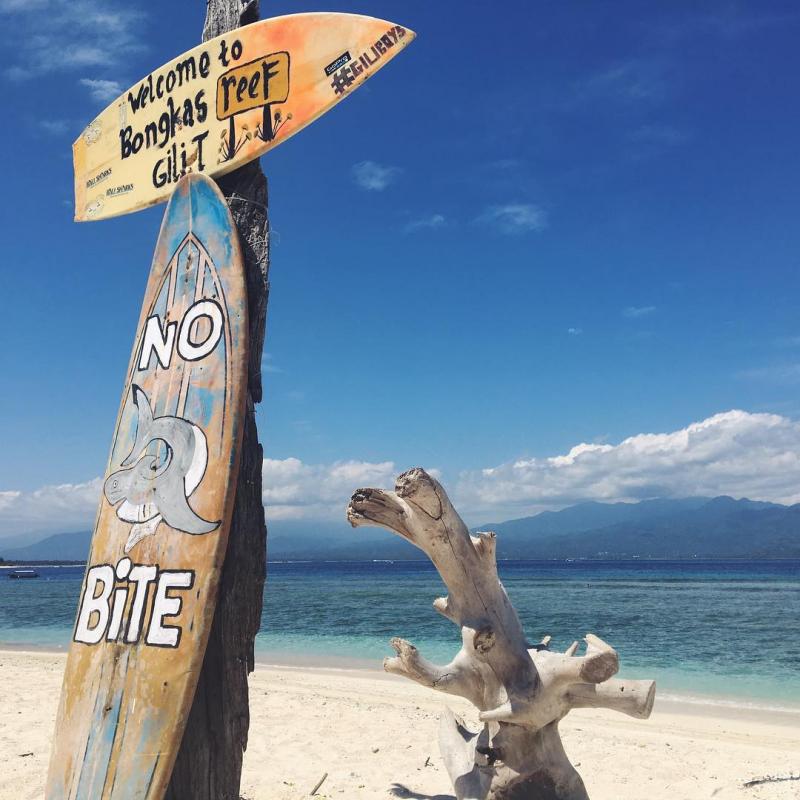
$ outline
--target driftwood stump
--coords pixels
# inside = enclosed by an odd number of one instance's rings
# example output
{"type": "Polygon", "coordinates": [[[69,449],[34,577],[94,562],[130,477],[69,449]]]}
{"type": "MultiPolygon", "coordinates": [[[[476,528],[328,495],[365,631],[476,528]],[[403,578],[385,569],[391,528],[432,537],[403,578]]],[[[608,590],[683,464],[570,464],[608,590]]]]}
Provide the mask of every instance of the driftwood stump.
{"type": "MultiPolygon", "coordinates": [[[[267,308],[269,255],[266,178],[257,160],[219,179],[219,185],[228,200],[240,236],[247,278],[250,337],[247,407],[236,496],[227,551],[212,628],[191,712],[166,796],[167,800],[238,800],[243,753],[246,748],[249,725],[248,675],[254,669],[254,640],[260,626],[264,583],[266,575],[266,533],[261,486],[263,452],[257,436],[254,408],[262,399],[261,366],[267,308]]],[[[203,33],[203,42],[258,19],[258,2],[243,3],[239,0],[207,0],[207,12],[203,33]]]]}
{"type": "Polygon", "coordinates": [[[376,489],[359,489],[352,497],[346,513],[352,526],[378,525],[400,535],[425,552],[436,567],[450,594],[434,601],[434,608],[461,628],[463,648],[450,663],[441,667],[426,660],[410,642],[397,638],[391,643],[398,656],[384,660],[384,669],[440,691],[465,697],[477,707],[483,728],[474,733],[448,709],[441,718],[440,750],[459,800],[588,800],[584,783],[564,752],[557,724],[574,707],[599,707],[612,709],[640,718],[649,717],[655,697],[655,682],[612,680],[619,666],[616,650],[596,636],[587,633],[585,654],[577,655],[579,644],[575,641],[564,654],[548,650],[549,636],[538,645],[528,644],[519,619],[497,575],[494,532],[471,536],[439,482],[418,467],[399,476],[394,493],[376,489]]]}

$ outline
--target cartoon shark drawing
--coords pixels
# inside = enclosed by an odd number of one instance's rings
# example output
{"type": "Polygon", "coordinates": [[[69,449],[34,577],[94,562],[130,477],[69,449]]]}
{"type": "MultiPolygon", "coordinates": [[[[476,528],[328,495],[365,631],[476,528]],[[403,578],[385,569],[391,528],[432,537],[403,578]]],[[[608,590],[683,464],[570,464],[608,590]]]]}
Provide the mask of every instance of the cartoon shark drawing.
{"type": "Polygon", "coordinates": [[[120,503],[116,511],[118,518],[134,524],[124,548],[126,553],[143,538],[154,534],[162,521],[176,530],[195,535],[208,533],[216,529],[220,523],[204,520],[189,506],[188,499],[199,485],[205,472],[208,454],[205,434],[198,426],[180,417],[168,416],[154,417],[148,396],[135,383],[132,387],[132,398],[138,412],[136,436],[132,451],[121,464],[122,469],[113,472],[104,483],[104,495],[112,507],[120,503]],[[160,442],[167,450],[163,459],[145,451],[152,442],[160,442]]]}

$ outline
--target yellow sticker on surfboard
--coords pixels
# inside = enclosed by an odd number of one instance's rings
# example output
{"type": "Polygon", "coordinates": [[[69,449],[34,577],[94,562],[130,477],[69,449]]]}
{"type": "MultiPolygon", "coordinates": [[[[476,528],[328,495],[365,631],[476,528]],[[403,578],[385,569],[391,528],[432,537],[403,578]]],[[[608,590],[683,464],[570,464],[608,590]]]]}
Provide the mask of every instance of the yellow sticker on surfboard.
{"type": "Polygon", "coordinates": [[[83,132],[73,146],[76,221],[98,220],[138,210],[167,199],[181,176],[193,171],[219,177],[256,158],[305,127],[364,82],[412,41],[416,34],[402,26],[366,16],[337,13],[304,13],[263,20],[211,40],[175,58],[137,83],[108,106],[83,132]]]}

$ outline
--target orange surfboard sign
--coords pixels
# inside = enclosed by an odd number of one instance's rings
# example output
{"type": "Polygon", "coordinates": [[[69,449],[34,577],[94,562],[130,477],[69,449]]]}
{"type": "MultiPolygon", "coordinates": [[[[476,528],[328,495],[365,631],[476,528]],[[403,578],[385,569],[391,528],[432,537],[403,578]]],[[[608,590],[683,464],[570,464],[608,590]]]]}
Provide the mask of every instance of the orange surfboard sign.
{"type": "Polygon", "coordinates": [[[264,154],[318,118],[379,70],[414,39],[414,32],[400,25],[366,16],[339,13],[304,13],[263,20],[211,40],[175,58],[137,83],[108,106],[83,132],[73,145],[76,221],[97,220],[136,211],[167,199],[181,176],[193,171],[219,177],[264,154]]]}
{"type": "Polygon", "coordinates": [[[194,695],[213,618],[232,513],[245,408],[248,343],[246,283],[238,236],[224,197],[210,178],[190,174],[179,182],[168,205],[157,244],[124,388],[65,671],[46,791],[46,800],[159,800],[167,787],[194,695]]]}

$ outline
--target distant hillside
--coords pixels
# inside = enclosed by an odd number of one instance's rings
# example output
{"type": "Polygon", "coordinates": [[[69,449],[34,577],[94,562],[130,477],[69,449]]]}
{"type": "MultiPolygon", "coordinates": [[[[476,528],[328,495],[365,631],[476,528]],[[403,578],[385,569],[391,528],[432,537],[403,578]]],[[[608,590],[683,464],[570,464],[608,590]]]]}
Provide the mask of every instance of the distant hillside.
{"type": "Polygon", "coordinates": [[[686,558],[694,557],[727,558],[735,557],[772,558],[800,557],[800,505],[786,506],[724,497],[645,501],[637,504],[583,504],[556,512],[481,527],[498,533],[498,556],[502,558],[686,558]]]}
{"type": "Polygon", "coordinates": [[[268,524],[268,557],[271,561],[304,559],[321,560],[352,560],[391,559],[406,560],[421,557],[421,553],[411,545],[386,531],[375,528],[353,529],[348,523],[317,523],[304,520],[279,520],[268,524]]]}
{"type": "MultiPolygon", "coordinates": [[[[800,558],[800,505],[787,506],[722,496],[714,498],[659,499],[633,503],[583,503],[555,512],[544,512],[534,516],[478,526],[476,530],[495,530],[498,535],[498,557],[540,559],[589,558],[800,558]]],[[[424,557],[414,546],[386,532],[370,528],[354,530],[344,523],[315,523],[299,520],[273,522],[269,527],[269,560],[309,560],[415,559],[424,557]]],[[[90,538],[89,532],[53,535],[34,544],[4,550],[0,543],[0,556],[8,560],[83,560],[88,554],[90,538]]]]}
{"type": "MultiPolygon", "coordinates": [[[[269,544],[268,551],[270,560],[299,559],[358,559],[391,558],[404,559],[415,558],[416,548],[382,531],[367,529],[355,530],[345,523],[333,524],[280,520],[269,525],[269,544]]],[[[54,561],[87,560],[91,539],[91,532],[77,532],[52,535],[27,545],[7,548],[0,541],[0,557],[7,562],[54,561]]]]}
{"type": "Polygon", "coordinates": [[[0,541],[0,556],[9,562],[38,561],[42,560],[63,561],[85,561],[88,554],[91,537],[91,533],[87,531],[72,533],[62,533],[49,536],[41,540],[25,546],[5,549],[0,541]]]}
{"type": "Polygon", "coordinates": [[[475,530],[492,530],[498,532],[502,531],[505,542],[521,537],[527,543],[542,539],[591,530],[620,523],[646,521],[682,511],[693,511],[708,503],[711,498],[701,497],[680,499],[658,499],[642,501],[638,503],[603,503],[592,501],[577,504],[558,511],[545,511],[533,516],[496,523],[486,523],[475,530]]]}

